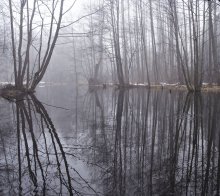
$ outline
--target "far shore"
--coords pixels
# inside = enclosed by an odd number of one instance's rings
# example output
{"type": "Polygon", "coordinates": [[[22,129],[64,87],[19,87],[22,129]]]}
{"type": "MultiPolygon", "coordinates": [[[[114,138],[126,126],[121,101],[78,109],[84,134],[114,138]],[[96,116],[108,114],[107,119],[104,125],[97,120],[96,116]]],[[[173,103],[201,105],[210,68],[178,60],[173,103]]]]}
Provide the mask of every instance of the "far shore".
{"type": "MultiPolygon", "coordinates": [[[[173,84],[162,83],[158,84],[151,84],[151,85],[139,83],[129,84],[122,85],[118,84],[110,83],[104,83],[102,84],[93,84],[88,86],[93,87],[100,87],[104,88],[109,87],[115,87],[120,89],[125,88],[125,89],[138,88],[143,88],[152,89],[161,90],[165,89],[169,90],[173,90],[188,91],[187,86],[185,85],[177,84],[179,83],[173,84]]],[[[212,84],[204,83],[201,88],[201,92],[213,92],[220,93],[220,85],[214,84],[212,84]]],[[[192,92],[194,92],[193,90],[192,92]]]]}
{"type": "MultiPolygon", "coordinates": [[[[82,85],[88,85],[90,89],[96,90],[94,89],[99,88],[100,88],[104,89],[108,87],[112,88],[121,89],[128,89],[141,88],[157,90],[162,90],[164,89],[172,91],[188,91],[186,85],[180,85],[179,83],[173,84],[162,83],[156,84],[151,84],[151,85],[139,83],[127,84],[123,85],[112,83],[101,83],[97,84],[79,84],[82,85]]],[[[5,97],[3,98],[11,99],[21,97],[31,93],[34,93],[34,91],[29,92],[31,91],[24,89],[16,89],[13,84],[0,84],[0,97],[5,97]]],[[[214,84],[203,83],[203,84],[200,91],[198,92],[205,92],[220,93],[220,85],[214,84]]],[[[44,83],[45,87],[47,83],[44,83]]],[[[191,91],[194,92],[196,91],[191,91]]]]}

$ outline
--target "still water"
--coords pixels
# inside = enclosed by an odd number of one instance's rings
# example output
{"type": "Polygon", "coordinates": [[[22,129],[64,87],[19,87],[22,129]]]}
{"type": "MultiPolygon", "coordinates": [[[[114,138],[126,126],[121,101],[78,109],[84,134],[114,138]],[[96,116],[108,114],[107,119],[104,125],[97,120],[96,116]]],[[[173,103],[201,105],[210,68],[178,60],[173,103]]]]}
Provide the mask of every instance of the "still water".
{"type": "Polygon", "coordinates": [[[88,89],[84,86],[74,87],[64,86],[42,86],[38,88],[35,96],[30,96],[13,103],[0,98],[0,195],[52,195],[82,195],[129,196],[156,195],[161,196],[178,195],[219,195],[220,181],[220,94],[205,93],[201,94],[190,94],[180,91],[155,90],[139,89],[126,90],[104,89],[88,89]]]}

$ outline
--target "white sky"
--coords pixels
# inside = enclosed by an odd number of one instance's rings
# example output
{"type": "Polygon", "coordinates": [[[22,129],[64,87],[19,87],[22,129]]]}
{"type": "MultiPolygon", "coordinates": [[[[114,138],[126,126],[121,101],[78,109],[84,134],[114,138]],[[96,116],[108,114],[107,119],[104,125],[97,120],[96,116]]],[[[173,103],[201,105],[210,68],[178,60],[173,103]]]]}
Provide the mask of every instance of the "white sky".
{"type": "MultiPolygon", "coordinates": [[[[74,6],[71,11],[71,15],[74,17],[78,17],[84,15],[86,13],[85,6],[89,6],[91,1],[93,3],[100,1],[98,0],[77,0],[74,6]]],[[[65,4],[66,6],[64,7],[68,7],[71,6],[74,1],[75,0],[65,0],[65,4]]]]}

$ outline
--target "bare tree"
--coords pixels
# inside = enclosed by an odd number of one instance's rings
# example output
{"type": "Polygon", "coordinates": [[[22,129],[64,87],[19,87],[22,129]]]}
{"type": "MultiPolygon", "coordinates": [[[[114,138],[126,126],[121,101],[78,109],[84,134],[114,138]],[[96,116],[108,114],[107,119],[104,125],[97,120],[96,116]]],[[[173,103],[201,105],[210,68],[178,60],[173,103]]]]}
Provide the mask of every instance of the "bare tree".
{"type": "Polygon", "coordinates": [[[111,16],[111,22],[113,34],[114,52],[115,52],[116,66],[117,70],[118,80],[120,84],[120,85],[124,85],[125,81],[124,80],[124,76],[122,64],[121,50],[120,37],[120,5],[119,0],[114,0],[110,2],[111,16]]]}
{"type": "Polygon", "coordinates": [[[20,89],[25,88],[28,90],[34,90],[38,84],[42,79],[46,71],[51,59],[53,52],[55,48],[61,26],[62,19],[65,13],[64,10],[64,0],[52,0],[48,2],[45,2],[37,0],[32,1],[28,0],[23,0],[18,3],[19,9],[19,14],[18,28],[17,26],[17,22],[15,22],[14,9],[16,9],[16,4],[13,0],[9,0],[9,5],[11,28],[11,33],[12,49],[14,65],[14,79],[16,88],[20,89]],[[35,61],[30,57],[30,53],[35,53],[35,61]],[[16,32],[18,29],[18,41],[16,38],[16,32]],[[44,32],[47,32],[48,36],[43,36],[44,32]],[[49,19],[48,16],[46,13],[49,13],[49,19]],[[47,43],[45,47],[44,43],[47,43]],[[38,38],[38,33],[40,35],[38,38]]]}

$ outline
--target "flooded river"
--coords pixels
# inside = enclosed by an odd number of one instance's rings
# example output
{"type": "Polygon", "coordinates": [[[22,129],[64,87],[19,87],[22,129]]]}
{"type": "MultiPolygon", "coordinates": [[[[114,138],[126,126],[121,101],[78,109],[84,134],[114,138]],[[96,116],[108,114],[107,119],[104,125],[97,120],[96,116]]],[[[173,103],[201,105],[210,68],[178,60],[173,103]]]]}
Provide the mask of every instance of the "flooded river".
{"type": "Polygon", "coordinates": [[[89,89],[85,86],[73,87],[69,85],[55,86],[45,86],[41,85],[34,96],[29,96],[15,102],[9,102],[1,97],[0,102],[0,195],[79,195],[122,196],[177,195],[219,195],[220,183],[220,94],[209,93],[197,94],[188,94],[182,91],[135,89],[128,90],[110,89],[89,89]]]}

